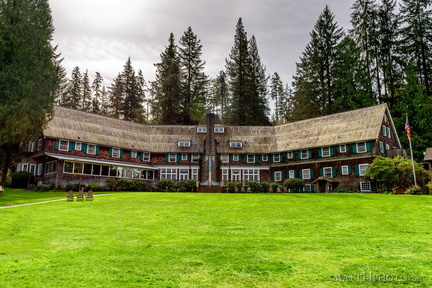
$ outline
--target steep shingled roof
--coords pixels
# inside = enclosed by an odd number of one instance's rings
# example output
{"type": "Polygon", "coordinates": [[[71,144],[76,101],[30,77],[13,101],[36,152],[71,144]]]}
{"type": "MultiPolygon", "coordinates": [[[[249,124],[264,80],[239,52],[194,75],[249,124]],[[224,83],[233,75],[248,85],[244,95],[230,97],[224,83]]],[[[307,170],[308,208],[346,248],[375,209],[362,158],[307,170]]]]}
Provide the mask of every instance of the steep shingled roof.
{"type": "MultiPolygon", "coordinates": [[[[281,152],[349,143],[377,139],[380,132],[382,121],[385,114],[391,119],[386,104],[369,107],[277,126],[225,126],[224,133],[215,133],[218,153],[249,153],[253,154],[281,152]],[[229,142],[238,141],[243,143],[243,148],[231,148],[229,142]]],[[[197,133],[196,126],[172,125],[145,125],[56,106],[54,116],[44,131],[44,137],[58,138],[92,143],[104,146],[109,146],[158,153],[203,153],[206,134],[197,133]],[[191,141],[191,147],[186,148],[178,147],[178,141],[191,141]]],[[[399,142],[397,134],[393,133],[399,142]]]]}

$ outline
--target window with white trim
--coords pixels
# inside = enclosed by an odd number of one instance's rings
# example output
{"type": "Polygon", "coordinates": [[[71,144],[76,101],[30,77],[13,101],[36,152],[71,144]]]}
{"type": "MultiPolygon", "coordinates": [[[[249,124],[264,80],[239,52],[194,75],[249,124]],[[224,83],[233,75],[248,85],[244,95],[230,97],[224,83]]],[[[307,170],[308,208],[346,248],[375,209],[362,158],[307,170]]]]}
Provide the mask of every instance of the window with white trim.
{"type": "Polygon", "coordinates": [[[386,137],[387,135],[387,127],[383,125],[382,125],[381,129],[382,127],[381,131],[382,129],[382,135],[386,137]]]}
{"type": "Polygon", "coordinates": [[[29,173],[35,175],[36,175],[36,164],[29,164],[29,173]]]}
{"type": "Polygon", "coordinates": [[[199,160],[200,155],[198,154],[192,154],[191,157],[191,162],[193,163],[197,163],[199,160]]]}
{"type": "Polygon", "coordinates": [[[45,165],[45,174],[49,174],[57,172],[56,171],[57,161],[49,161],[51,162],[46,162],[45,165]]]}
{"type": "Polygon", "coordinates": [[[221,163],[229,163],[229,154],[221,154],[221,163]]]}
{"type": "Polygon", "coordinates": [[[230,170],[226,169],[222,169],[222,185],[225,186],[227,185],[229,177],[228,179],[228,171],[230,170]]]}
{"type": "Polygon", "coordinates": [[[244,181],[259,181],[259,169],[244,169],[243,172],[243,177],[244,181]]]}
{"type": "Polygon", "coordinates": [[[69,143],[69,141],[67,140],[61,140],[63,139],[59,140],[59,150],[64,151],[68,151],[69,143]]]}
{"type": "Polygon", "coordinates": [[[184,161],[188,160],[188,154],[181,154],[181,160],[184,161]]]}
{"type": "Polygon", "coordinates": [[[273,162],[280,162],[281,160],[280,154],[273,154],[273,162]]]}
{"type": "Polygon", "coordinates": [[[309,159],[309,151],[307,150],[301,150],[301,159],[309,159]]]}
{"type": "Polygon", "coordinates": [[[355,144],[357,145],[357,153],[362,153],[367,152],[367,149],[366,142],[363,142],[355,144]]]}
{"type": "Polygon", "coordinates": [[[191,179],[198,181],[199,180],[198,177],[199,174],[198,173],[199,169],[193,168],[192,171],[191,179]]]}
{"type": "Polygon", "coordinates": [[[176,162],[177,160],[177,155],[175,154],[168,154],[168,162],[176,162]]]}
{"type": "Polygon", "coordinates": [[[348,175],[349,173],[349,166],[341,166],[341,174],[344,175],[348,175]]]}
{"type": "Polygon", "coordinates": [[[75,149],[73,150],[76,150],[81,151],[82,149],[82,142],[76,142],[75,145],[75,149]]]}
{"type": "Polygon", "coordinates": [[[224,133],[224,127],[214,127],[214,133],[224,133]]]}
{"type": "Polygon", "coordinates": [[[343,145],[339,145],[339,152],[342,153],[346,153],[347,151],[346,146],[344,143],[343,145]]]}
{"type": "Polygon", "coordinates": [[[160,175],[160,179],[166,179],[177,180],[177,169],[167,168],[162,168],[161,171],[160,175]]]}
{"type": "Polygon", "coordinates": [[[262,154],[261,159],[262,161],[267,162],[268,160],[268,155],[266,154],[262,154]]]}
{"type": "Polygon", "coordinates": [[[42,139],[38,139],[37,150],[42,150],[43,139],[41,138],[42,139]]]}
{"type": "Polygon", "coordinates": [[[31,143],[31,152],[34,152],[36,149],[36,143],[37,142],[33,141],[31,143]]]}
{"type": "Polygon", "coordinates": [[[30,164],[25,163],[23,165],[22,163],[21,170],[22,171],[28,172],[28,165],[30,164]]]}
{"type": "Polygon", "coordinates": [[[189,141],[178,141],[178,146],[181,147],[189,147],[191,146],[191,142],[189,141]]]}
{"type": "MultiPolygon", "coordinates": [[[[137,158],[138,156],[138,152],[136,150],[132,150],[130,156],[131,154],[131,158],[137,158]]],[[[88,154],[90,154],[89,152],[88,154]]]]}
{"type": "Polygon", "coordinates": [[[331,151],[330,147],[323,147],[322,150],[322,157],[327,157],[331,156],[331,151]]]}
{"type": "Polygon", "coordinates": [[[387,151],[391,149],[390,148],[389,144],[386,144],[386,147],[387,151]]]}
{"type": "Polygon", "coordinates": [[[289,178],[295,178],[295,170],[289,170],[288,174],[289,178]]]}
{"type": "Polygon", "coordinates": [[[368,166],[368,164],[360,164],[359,167],[359,174],[360,176],[364,176],[367,168],[368,166]]]}
{"type": "Polygon", "coordinates": [[[282,181],[282,171],[277,171],[275,172],[274,173],[274,181],[282,181]]]}
{"type": "Polygon", "coordinates": [[[146,152],[143,152],[143,161],[148,162],[150,161],[150,153],[146,152]]]}
{"type": "Polygon", "coordinates": [[[305,184],[305,186],[303,188],[303,192],[310,192],[314,191],[312,189],[312,184],[305,184]]]}
{"type": "Polygon", "coordinates": [[[287,153],[287,158],[289,159],[293,159],[294,157],[294,152],[292,151],[288,152],[287,153]]]}
{"type": "Polygon", "coordinates": [[[302,179],[308,180],[306,179],[311,179],[311,176],[310,169],[303,169],[302,172],[302,179]]]}
{"type": "Polygon", "coordinates": [[[120,158],[120,148],[112,148],[112,157],[116,158],[120,158]]]}
{"type": "Polygon", "coordinates": [[[363,192],[370,192],[371,190],[371,183],[369,182],[360,182],[360,191],[363,192]]]}
{"type": "Polygon", "coordinates": [[[231,172],[231,181],[236,182],[240,182],[241,180],[241,170],[239,169],[232,169],[231,172]]]}
{"type": "Polygon", "coordinates": [[[189,169],[179,169],[179,179],[180,181],[184,180],[188,180],[189,178],[189,169]]]}
{"type": "Polygon", "coordinates": [[[387,127],[387,136],[388,138],[392,138],[392,135],[390,127],[387,127]]]}
{"type": "Polygon", "coordinates": [[[379,141],[379,152],[384,153],[385,152],[384,149],[384,143],[381,141],[379,141]]]}
{"type": "Polygon", "coordinates": [[[233,161],[239,161],[240,159],[240,158],[239,154],[233,154],[233,161]]]}
{"type": "Polygon", "coordinates": [[[37,175],[42,175],[43,173],[43,164],[41,163],[40,162],[37,166],[37,175]]]}
{"type": "Polygon", "coordinates": [[[253,154],[248,154],[247,157],[247,163],[255,163],[255,155],[253,154]]]}
{"type": "Polygon", "coordinates": [[[87,147],[87,154],[94,155],[96,154],[96,145],[94,144],[88,144],[87,147]]]}
{"type": "Polygon", "coordinates": [[[205,127],[197,127],[197,133],[206,133],[207,132],[207,128],[205,127]]]}
{"type": "Polygon", "coordinates": [[[324,168],[323,169],[323,177],[329,178],[333,178],[334,177],[333,174],[333,168],[331,167],[326,167],[324,168]]]}
{"type": "Polygon", "coordinates": [[[242,142],[230,142],[230,147],[233,148],[242,148],[242,142]]]}

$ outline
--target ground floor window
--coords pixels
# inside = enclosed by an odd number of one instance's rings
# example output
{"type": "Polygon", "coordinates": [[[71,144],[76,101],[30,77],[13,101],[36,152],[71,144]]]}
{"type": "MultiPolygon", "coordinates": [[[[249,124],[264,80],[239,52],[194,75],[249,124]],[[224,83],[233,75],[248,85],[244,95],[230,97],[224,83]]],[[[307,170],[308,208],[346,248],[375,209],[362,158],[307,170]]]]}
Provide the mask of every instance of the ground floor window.
{"type": "Polygon", "coordinates": [[[370,192],[371,190],[371,183],[369,182],[360,182],[360,191],[363,192],[370,192]]]}
{"type": "Polygon", "coordinates": [[[188,180],[189,178],[189,169],[179,169],[179,175],[180,180],[188,180]]]}
{"type": "Polygon", "coordinates": [[[54,173],[56,172],[57,162],[58,161],[52,161],[45,163],[45,174],[49,174],[54,173]]]}
{"type": "Polygon", "coordinates": [[[199,169],[192,169],[192,174],[191,179],[198,181],[199,179],[198,180],[199,174],[199,169]]]}
{"type": "Polygon", "coordinates": [[[160,179],[166,179],[177,180],[177,169],[166,168],[162,168],[161,170],[160,179]]]}
{"type": "Polygon", "coordinates": [[[305,184],[304,188],[303,189],[304,192],[312,192],[313,190],[313,185],[311,184],[305,184]]]}
{"type": "Polygon", "coordinates": [[[225,186],[227,185],[229,177],[227,176],[229,176],[228,171],[230,170],[226,169],[222,169],[222,185],[225,186]]]}
{"type": "Polygon", "coordinates": [[[248,182],[249,181],[259,181],[259,170],[257,169],[244,169],[243,172],[244,181],[248,182]]]}
{"type": "Polygon", "coordinates": [[[231,172],[231,181],[236,182],[240,182],[241,180],[241,170],[239,169],[232,169],[231,172]]]}

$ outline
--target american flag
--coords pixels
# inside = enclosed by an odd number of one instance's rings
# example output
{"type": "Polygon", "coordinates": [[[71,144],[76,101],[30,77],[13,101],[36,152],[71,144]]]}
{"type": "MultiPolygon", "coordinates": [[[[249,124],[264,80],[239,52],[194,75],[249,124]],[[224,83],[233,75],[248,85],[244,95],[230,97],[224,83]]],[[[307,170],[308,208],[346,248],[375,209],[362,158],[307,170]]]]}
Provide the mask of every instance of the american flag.
{"type": "Polygon", "coordinates": [[[411,134],[408,120],[408,116],[406,116],[406,118],[405,129],[407,133],[407,137],[410,142],[412,138],[411,139],[411,134]]]}

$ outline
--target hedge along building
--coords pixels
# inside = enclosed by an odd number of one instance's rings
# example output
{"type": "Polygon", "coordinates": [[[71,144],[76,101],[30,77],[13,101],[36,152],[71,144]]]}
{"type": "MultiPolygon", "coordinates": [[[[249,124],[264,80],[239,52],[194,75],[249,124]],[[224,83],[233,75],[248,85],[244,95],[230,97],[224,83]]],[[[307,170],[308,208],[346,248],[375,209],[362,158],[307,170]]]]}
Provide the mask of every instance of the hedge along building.
{"type": "Polygon", "coordinates": [[[246,183],[250,181],[283,183],[286,178],[299,178],[305,181],[304,191],[319,192],[329,192],[338,188],[348,188],[363,191],[374,191],[373,183],[365,182],[362,177],[368,165],[378,155],[391,157],[404,154],[387,106],[383,104],[375,106],[277,126],[224,126],[217,115],[207,114],[197,126],[167,125],[145,125],[55,106],[55,112],[40,138],[30,142],[16,170],[34,173],[39,183],[53,183],[60,188],[69,183],[98,183],[104,186],[108,178],[144,179],[154,186],[159,179],[171,179],[175,181],[193,179],[199,182],[202,190],[212,188],[217,192],[230,181],[246,183]]]}

